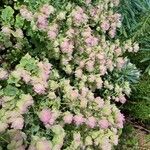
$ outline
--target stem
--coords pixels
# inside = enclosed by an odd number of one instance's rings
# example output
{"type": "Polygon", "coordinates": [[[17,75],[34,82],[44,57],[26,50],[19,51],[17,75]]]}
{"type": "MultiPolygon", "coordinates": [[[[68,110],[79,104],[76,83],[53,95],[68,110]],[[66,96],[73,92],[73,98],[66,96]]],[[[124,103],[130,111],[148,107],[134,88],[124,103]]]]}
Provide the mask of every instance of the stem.
{"type": "Polygon", "coordinates": [[[0,137],[0,139],[1,139],[9,144],[9,142],[7,140],[2,137],[0,137]]]}

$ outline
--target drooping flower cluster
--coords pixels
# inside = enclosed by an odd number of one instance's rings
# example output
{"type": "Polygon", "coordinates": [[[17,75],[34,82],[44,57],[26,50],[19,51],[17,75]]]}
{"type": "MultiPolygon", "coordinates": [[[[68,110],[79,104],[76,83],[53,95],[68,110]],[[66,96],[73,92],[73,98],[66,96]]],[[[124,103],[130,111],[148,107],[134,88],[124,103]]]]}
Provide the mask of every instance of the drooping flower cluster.
{"type": "Polygon", "coordinates": [[[39,0],[36,2],[15,2],[16,16],[15,24],[11,27],[6,24],[2,25],[2,32],[0,35],[3,39],[7,39],[8,43],[3,42],[4,48],[12,48],[22,55],[28,53],[20,60],[16,59],[21,62],[15,68],[10,71],[0,68],[0,133],[12,132],[18,135],[17,139],[12,136],[6,149],[13,150],[58,150],[62,149],[67,150],[89,149],[94,150],[94,149],[111,150],[113,145],[117,145],[120,131],[123,127],[124,117],[113,102],[118,102],[125,103],[127,98],[130,94],[130,83],[127,77],[122,72],[129,66],[131,69],[132,65],[128,63],[128,59],[123,57],[123,52],[137,52],[139,48],[138,44],[133,43],[129,40],[122,43],[115,37],[117,30],[121,24],[121,15],[113,12],[113,7],[119,5],[119,0],[108,0],[92,2],[91,0],[85,0],[80,6],[73,2],[64,2],[61,7],[54,7],[55,1],[48,1],[45,4],[39,0]],[[22,130],[25,135],[20,131],[22,130]]]}

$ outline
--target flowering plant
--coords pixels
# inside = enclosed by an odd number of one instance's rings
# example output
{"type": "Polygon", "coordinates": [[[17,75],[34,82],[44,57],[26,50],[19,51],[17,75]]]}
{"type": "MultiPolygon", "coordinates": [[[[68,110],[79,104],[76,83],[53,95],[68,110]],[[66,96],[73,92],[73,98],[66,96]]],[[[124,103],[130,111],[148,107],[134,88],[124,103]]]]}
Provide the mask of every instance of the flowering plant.
{"type": "MultiPolygon", "coordinates": [[[[138,44],[128,41],[121,43],[115,37],[117,29],[121,24],[121,16],[117,13],[113,13],[113,7],[119,5],[119,1],[107,0],[102,2],[100,1],[91,2],[90,0],[76,2],[69,2],[65,1],[60,9],[56,1],[47,0],[43,5],[43,1],[32,2],[25,0],[24,3],[20,2],[14,2],[14,10],[9,6],[2,10],[2,16],[3,24],[1,34],[1,43],[3,50],[9,49],[13,49],[15,54],[18,49],[19,58],[22,57],[20,61],[13,70],[6,71],[4,68],[9,66],[3,62],[3,68],[0,68],[0,80],[1,85],[0,96],[0,103],[1,107],[0,112],[0,133],[8,136],[8,141],[7,149],[12,150],[57,150],[61,149],[72,150],[84,149],[89,150],[95,149],[110,150],[115,145],[117,145],[120,132],[123,127],[124,117],[120,112],[113,102],[118,102],[125,103],[126,97],[130,95],[130,79],[134,74],[134,78],[138,78],[139,72],[129,74],[124,71],[129,68],[136,70],[135,66],[128,62],[128,59],[123,57],[123,53],[127,51],[137,52],[139,48],[138,44]],[[16,17],[14,21],[13,15],[16,10],[16,17]]],[[[5,53],[6,62],[10,54],[5,53]]]]}

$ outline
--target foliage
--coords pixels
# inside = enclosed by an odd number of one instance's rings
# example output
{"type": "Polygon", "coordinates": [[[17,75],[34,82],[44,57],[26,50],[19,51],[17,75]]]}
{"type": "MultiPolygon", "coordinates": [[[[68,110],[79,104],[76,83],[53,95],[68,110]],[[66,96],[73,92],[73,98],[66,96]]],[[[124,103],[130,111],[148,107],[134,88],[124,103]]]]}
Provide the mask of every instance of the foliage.
{"type": "Polygon", "coordinates": [[[121,150],[119,149],[126,150],[138,150],[139,148],[138,138],[137,135],[136,131],[132,125],[127,123],[126,122],[124,129],[123,127],[122,136],[121,134],[119,145],[114,149],[117,150],[121,150]]]}
{"type": "Polygon", "coordinates": [[[129,115],[134,117],[135,119],[139,119],[149,124],[150,122],[149,123],[150,117],[150,100],[149,102],[150,98],[150,79],[148,75],[144,75],[139,82],[135,86],[134,84],[133,94],[131,96],[131,100],[129,101],[128,102],[124,108],[124,110],[128,111],[129,115]]]}
{"type": "Polygon", "coordinates": [[[135,1],[129,0],[122,0],[121,2],[121,6],[119,10],[123,17],[123,24],[121,28],[120,29],[120,37],[123,40],[130,38],[134,41],[134,40],[140,43],[140,50],[139,52],[135,54],[127,53],[127,54],[130,58],[131,62],[135,64],[141,71],[141,78],[138,84],[133,85],[133,91],[131,97],[126,106],[123,108],[127,114],[136,119],[139,119],[145,122],[145,123],[149,122],[149,115],[150,109],[149,111],[150,101],[150,95],[149,93],[150,89],[149,84],[150,86],[150,78],[147,73],[148,71],[149,73],[149,67],[150,61],[149,63],[150,53],[150,45],[149,47],[150,39],[150,1],[148,0],[133,0],[135,1]]]}
{"type": "MultiPolygon", "coordinates": [[[[149,31],[150,25],[150,1],[148,0],[133,0],[135,1],[129,0],[121,0],[121,5],[120,10],[119,10],[123,17],[123,23],[122,27],[120,31],[120,37],[122,37],[124,39],[132,38],[133,41],[137,41],[140,45],[140,50],[139,55],[144,52],[146,54],[140,61],[142,62],[148,61],[147,62],[147,67],[146,72],[149,72],[149,67],[150,60],[149,62],[150,48],[150,44],[149,46],[150,40],[150,29],[149,31]],[[148,53],[148,56],[145,56],[147,55],[148,53]]],[[[130,56],[131,60],[132,60],[133,55],[130,56]]],[[[135,61],[138,63],[139,61],[135,61]]]]}
{"type": "Polygon", "coordinates": [[[142,131],[142,127],[137,125],[135,129],[135,126],[133,124],[127,123],[126,123],[124,128],[122,132],[121,138],[119,144],[115,149],[116,150],[121,150],[119,149],[128,150],[126,149],[131,150],[148,150],[150,146],[150,134],[149,134],[143,130],[142,131]]]}

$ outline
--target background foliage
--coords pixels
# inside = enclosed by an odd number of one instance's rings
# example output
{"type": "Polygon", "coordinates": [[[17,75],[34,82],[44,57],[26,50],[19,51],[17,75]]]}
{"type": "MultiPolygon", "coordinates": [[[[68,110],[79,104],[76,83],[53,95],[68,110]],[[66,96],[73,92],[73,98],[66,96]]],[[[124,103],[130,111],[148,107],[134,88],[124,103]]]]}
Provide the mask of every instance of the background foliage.
{"type": "Polygon", "coordinates": [[[150,1],[148,0],[133,0],[135,1],[129,0],[121,0],[121,6],[119,10],[123,17],[123,24],[121,29],[119,33],[122,40],[130,38],[132,38],[132,40],[137,41],[140,45],[140,51],[136,54],[132,54],[128,53],[127,55],[129,56],[132,63],[136,64],[136,65],[139,69],[141,72],[141,77],[140,82],[134,85],[132,94],[131,99],[128,103],[128,104],[123,108],[131,113],[129,114],[133,116],[137,119],[141,119],[143,121],[149,120],[150,116],[150,76],[149,76],[150,58],[150,1]]]}
{"type": "MultiPolygon", "coordinates": [[[[135,64],[139,69],[141,72],[141,77],[139,82],[133,85],[133,88],[131,97],[123,108],[123,110],[130,119],[132,118],[132,122],[136,121],[140,124],[139,125],[149,130],[150,118],[150,1],[148,0],[121,0],[121,4],[119,10],[123,17],[123,23],[122,27],[119,31],[119,35],[122,40],[132,38],[133,41],[137,41],[140,45],[140,50],[137,54],[133,54],[129,53],[127,54],[130,58],[131,62],[135,64]]],[[[138,138],[135,137],[135,130],[131,124],[128,124],[124,129],[121,141],[120,142],[120,146],[117,148],[130,149],[139,149],[138,145],[139,143],[138,138]],[[123,140],[126,139],[126,141],[123,140]]]]}

